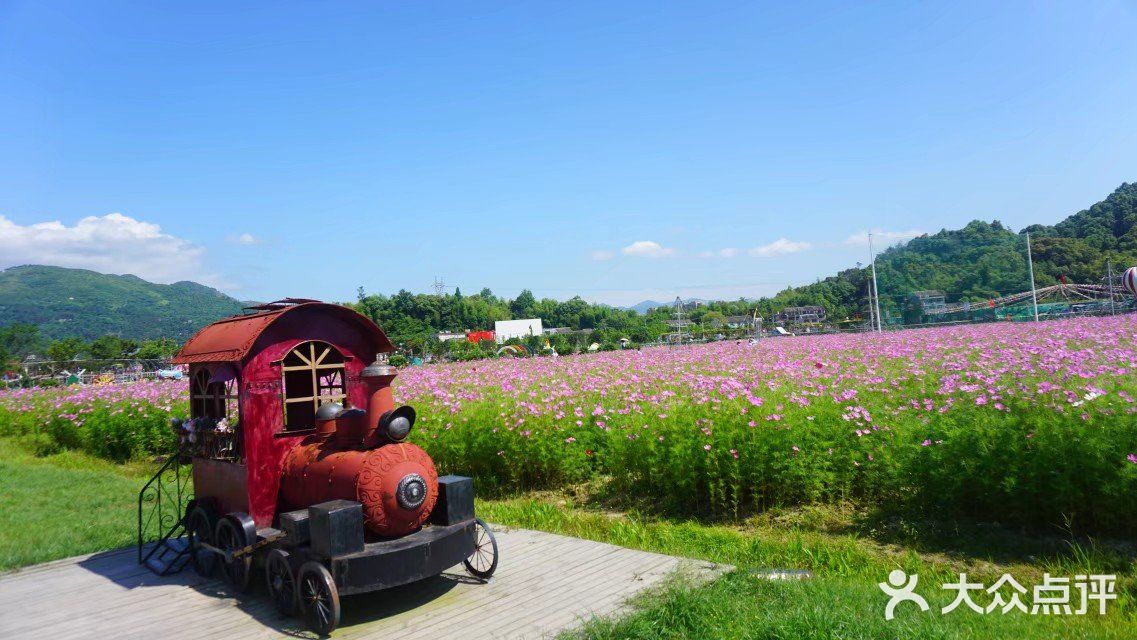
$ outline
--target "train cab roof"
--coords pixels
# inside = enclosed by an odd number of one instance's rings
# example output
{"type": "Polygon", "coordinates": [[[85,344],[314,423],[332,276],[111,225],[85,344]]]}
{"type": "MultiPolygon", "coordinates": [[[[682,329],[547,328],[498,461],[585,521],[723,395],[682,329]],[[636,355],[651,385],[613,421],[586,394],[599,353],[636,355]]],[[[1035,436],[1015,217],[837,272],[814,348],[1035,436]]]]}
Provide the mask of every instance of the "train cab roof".
{"type": "Polygon", "coordinates": [[[319,323],[322,318],[335,318],[345,322],[353,327],[373,344],[373,353],[388,353],[394,351],[394,347],[383,331],[371,320],[348,307],[311,300],[289,298],[284,300],[248,308],[254,312],[223,319],[206,326],[188,340],[172,361],[176,364],[209,363],[240,363],[251,355],[259,338],[272,326],[289,321],[319,323]]]}

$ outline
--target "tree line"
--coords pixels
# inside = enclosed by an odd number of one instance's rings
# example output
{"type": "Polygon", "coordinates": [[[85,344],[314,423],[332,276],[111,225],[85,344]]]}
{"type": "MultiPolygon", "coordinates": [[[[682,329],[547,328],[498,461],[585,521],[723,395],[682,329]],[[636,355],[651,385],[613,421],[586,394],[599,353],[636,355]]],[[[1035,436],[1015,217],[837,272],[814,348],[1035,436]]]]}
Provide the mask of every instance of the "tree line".
{"type": "Polygon", "coordinates": [[[108,334],[89,341],[74,336],[51,340],[43,337],[36,325],[27,323],[14,323],[5,327],[0,327],[0,372],[10,370],[30,354],[42,360],[65,362],[77,360],[90,360],[103,361],[127,359],[150,360],[160,360],[172,357],[182,345],[172,338],[162,338],[137,341],[108,334]]]}

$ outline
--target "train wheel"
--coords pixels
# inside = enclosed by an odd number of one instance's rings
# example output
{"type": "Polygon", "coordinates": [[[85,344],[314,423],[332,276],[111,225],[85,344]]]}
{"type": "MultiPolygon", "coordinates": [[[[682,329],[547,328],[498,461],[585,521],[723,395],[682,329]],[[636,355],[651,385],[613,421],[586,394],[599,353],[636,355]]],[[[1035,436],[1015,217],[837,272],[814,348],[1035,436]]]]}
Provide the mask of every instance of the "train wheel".
{"type": "Polygon", "coordinates": [[[266,557],[265,566],[268,591],[280,613],[288,617],[295,613],[297,606],[296,578],[292,570],[290,556],[286,551],[279,549],[273,549],[266,557]]]}
{"type": "Polygon", "coordinates": [[[495,573],[498,563],[498,546],[495,538],[484,521],[476,518],[475,539],[475,547],[473,552],[464,562],[467,571],[476,577],[484,581],[489,579],[495,573]]]}
{"type": "MultiPolygon", "coordinates": [[[[253,541],[249,539],[243,528],[239,528],[232,517],[226,516],[218,521],[215,532],[216,546],[229,554],[236,552],[252,545],[253,541]]],[[[243,592],[247,590],[250,581],[252,554],[246,553],[238,557],[232,557],[223,564],[224,574],[228,583],[238,591],[243,592]]]]}
{"type": "Polygon", "coordinates": [[[298,579],[300,609],[309,628],[321,636],[329,635],[339,624],[341,611],[338,591],[330,573],[321,563],[310,561],[301,566],[298,579]]]}
{"type": "Polygon", "coordinates": [[[211,577],[214,571],[217,558],[214,552],[203,547],[202,543],[213,544],[213,530],[209,513],[206,509],[200,506],[195,506],[191,511],[188,518],[186,527],[192,562],[196,572],[203,577],[211,577]]]}

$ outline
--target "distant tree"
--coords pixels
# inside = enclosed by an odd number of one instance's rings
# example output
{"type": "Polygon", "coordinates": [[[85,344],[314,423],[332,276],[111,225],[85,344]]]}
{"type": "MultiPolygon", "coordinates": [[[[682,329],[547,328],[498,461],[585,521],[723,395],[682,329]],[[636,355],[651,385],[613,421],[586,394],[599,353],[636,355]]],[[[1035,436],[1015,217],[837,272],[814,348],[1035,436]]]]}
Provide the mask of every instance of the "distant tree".
{"type": "Polygon", "coordinates": [[[537,301],[530,290],[524,289],[510,304],[510,310],[515,319],[522,319],[531,317],[536,306],[537,301]]]}
{"type": "Polygon", "coordinates": [[[0,329],[0,346],[4,347],[12,357],[22,358],[43,348],[43,342],[37,326],[32,324],[17,322],[0,329]]]}
{"type": "Polygon", "coordinates": [[[71,361],[85,352],[87,347],[86,343],[75,337],[68,337],[63,339],[54,341],[49,345],[46,354],[49,360],[60,362],[71,361]]]}
{"type": "Polygon", "coordinates": [[[136,356],[141,359],[155,360],[169,358],[176,354],[180,347],[178,342],[168,338],[154,340],[149,340],[142,342],[137,351],[136,356]]]}
{"type": "Polygon", "coordinates": [[[106,335],[98,338],[90,343],[87,350],[91,358],[98,360],[104,360],[117,359],[130,356],[137,347],[137,344],[132,341],[123,339],[119,337],[110,335],[106,335]]]}

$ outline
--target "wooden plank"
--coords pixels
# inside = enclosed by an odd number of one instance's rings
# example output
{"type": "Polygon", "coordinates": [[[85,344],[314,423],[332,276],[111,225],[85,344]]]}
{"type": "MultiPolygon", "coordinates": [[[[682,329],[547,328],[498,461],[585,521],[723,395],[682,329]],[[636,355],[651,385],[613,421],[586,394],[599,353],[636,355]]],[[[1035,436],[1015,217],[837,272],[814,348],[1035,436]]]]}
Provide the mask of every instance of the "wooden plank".
{"type": "MultiPolygon", "coordinates": [[[[518,529],[495,528],[500,550],[500,567],[492,580],[484,584],[468,577],[460,564],[441,576],[395,589],[343,598],[344,620],[334,638],[390,637],[441,640],[448,638],[528,638],[554,634],[592,616],[619,612],[630,596],[663,582],[683,561],[677,558],[563,536],[518,529]]],[[[219,581],[200,578],[189,568],[176,576],[156,577],[138,564],[135,549],[80,556],[0,575],[0,638],[191,638],[203,640],[237,640],[289,637],[312,637],[300,620],[281,617],[266,596],[259,571],[252,577],[257,583],[252,593],[237,598],[219,581]]],[[[701,576],[717,575],[705,562],[696,564],[701,576]]]]}
{"type": "MultiPolygon", "coordinates": [[[[408,629],[413,626],[416,632],[434,628],[443,622],[450,624],[459,624],[467,621],[490,609],[494,609],[499,602],[508,601],[509,607],[523,607],[530,597],[579,573],[598,569],[607,557],[616,553],[618,548],[595,544],[582,547],[572,546],[558,539],[551,552],[541,557],[541,562],[523,565],[526,571],[513,580],[500,579],[496,576],[487,589],[480,590],[459,607],[451,610],[444,616],[427,613],[419,615],[404,622],[403,627],[408,629]],[[548,564],[550,558],[563,558],[570,551],[574,552],[573,565],[566,571],[562,564],[551,568],[548,564]]],[[[502,552],[502,562],[506,562],[507,556],[502,552]]]]}
{"type": "MultiPolygon", "coordinates": [[[[574,609],[573,604],[582,600],[590,602],[609,593],[623,589],[628,585],[636,584],[635,576],[645,568],[644,558],[624,557],[602,571],[574,579],[555,586],[551,586],[527,601],[523,610],[513,609],[511,613],[500,616],[485,627],[490,632],[516,625],[520,622],[537,620],[542,622],[549,612],[563,611],[567,609],[574,609]]],[[[671,559],[655,560],[649,567],[656,567],[676,564],[671,559]]]]}
{"type": "Polygon", "coordinates": [[[522,597],[549,588],[542,584],[533,584],[529,588],[506,591],[500,589],[495,591],[495,584],[481,585],[469,589],[471,597],[464,598],[458,606],[447,607],[445,611],[438,611],[407,617],[402,620],[392,620],[392,630],[397,630],[400,638],[435,637],[449,629],[478,629],[488,620],[495,618],[511,608],[522,609],[527,606],[522,597]]]}
{"type": "Polygon", "coordinates": [[[607,545],[597,545],[593,543],[584,548],[578,545],[563,545],[576,552],[574,556],[566,555],[560,557],[571,558],[571,562],[559,563],[555,566],[532,566],[522,583],[511,586],[503,593],[492,587],[481,591],[478,598],[472,601],[461,610],[429,620],[411,621],[415,632],[406,637],[427,637],[431,634],[442,630],[443,625],[450,627],[463,627],[480,619],[492,619],[500,617],[509,611],[530,610],[535,603],[546,594],[570,590],[592,575],[609,575],[620,570],[623,563],[636,562],[639,558],[619,553],[630,551],[607,545]],[[592,556],[586,555],[586,547],[592,556]]]}

